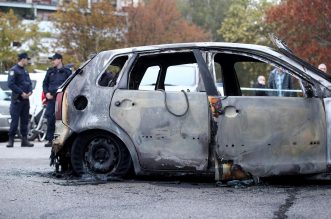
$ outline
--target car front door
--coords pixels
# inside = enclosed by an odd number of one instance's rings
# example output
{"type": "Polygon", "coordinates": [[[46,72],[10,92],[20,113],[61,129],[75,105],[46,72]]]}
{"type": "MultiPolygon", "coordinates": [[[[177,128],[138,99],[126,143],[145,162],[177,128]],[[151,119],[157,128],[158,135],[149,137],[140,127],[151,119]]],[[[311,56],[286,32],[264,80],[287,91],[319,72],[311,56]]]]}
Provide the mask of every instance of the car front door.
{"type": "Polygon", "coordinates": [[[240,164],[245,170],[259,176],[265,176],[285,174],[306,174],[324,171],[326,167],[326,133],[325,114],[322,101],[317,98],[304,98],[294,97],[290,98],[266,97],[228,97],[223,103],[225,107],[225,113],[219,118],[218,143],[219,145],[218,154],[226,159],[232,160],[236,163],[240,164]]]}
{"type": "Polygon", "coordinates": [[[215,56],[215,61],[219,62],[224,71],[224,81],[225,95],[230,94],[223,101],[224,113],[218,119],[219,128],[217,133],[218,155],[224,160],[230,160],[242,166],[244,170],[258,176],[265,176],[291,174],[306,174],[322,172],[326,170],[326,150],[327,146],[326,127],[326,119],[323,99],[314,97],[306,97],[303,88],[300,78],[294,77],[294,72],[287,71],[288,76],[292,77],[293,87],[282,90],[282,96],[276,94],[277,91],[266,88],[267,96],[258,96],[252,89],[250,85],[250,81],[245,80],[250,69],[255,69],[250,72],[263,72],[266,79],[269,73],[275,66],[267,66],[271,63],[264,63],[260,60],[256,60],[251,57],[246,58],[240,54],[221,54],[219,57],[215,56]],[[261,71],[261,69],[266,69],[270,71],[261,71]],[[288,95],[284,94],[288,91],[288,95]]]}

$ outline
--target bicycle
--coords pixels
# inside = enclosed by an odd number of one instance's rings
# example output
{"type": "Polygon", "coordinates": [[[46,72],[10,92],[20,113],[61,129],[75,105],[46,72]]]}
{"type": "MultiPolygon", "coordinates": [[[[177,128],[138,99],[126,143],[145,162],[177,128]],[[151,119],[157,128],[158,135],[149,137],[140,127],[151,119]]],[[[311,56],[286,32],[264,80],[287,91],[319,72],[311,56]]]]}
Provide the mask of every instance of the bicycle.
{"type": "Polygon", "coordinates": [[[47,105],[43,105],[43,108],[37,113],[35,113],[31,116],[29,125],[28,138],[29,141],[34,141],[37,137],[39,142],[44,141],[46,136],[47,130],[47,119],[45,118],[46,106],[47,105]]]}

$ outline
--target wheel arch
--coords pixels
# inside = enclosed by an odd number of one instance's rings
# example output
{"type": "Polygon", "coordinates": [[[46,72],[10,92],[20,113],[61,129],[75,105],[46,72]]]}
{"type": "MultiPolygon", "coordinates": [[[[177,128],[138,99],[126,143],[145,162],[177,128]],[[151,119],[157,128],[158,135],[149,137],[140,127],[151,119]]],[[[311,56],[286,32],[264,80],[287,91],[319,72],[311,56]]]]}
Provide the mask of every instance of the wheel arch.
{"type": "Polygon", "coordinates": [[[65,144],[68,148],[70,150],[71,150],[70,147],[72,145],[76,138],[80,136],[80,135],[84,135],[97,133],[100,134],[100,133],[104,134],[109,135],[115,140],[127,148],[130,154],[130,156],[132,160],[134,171],[137,175],[140,171],[141,173],[141,168],[136,150],[132,142],[129,141],[124,139],[123,136],[120,137],[115,133],[108,130],[100,129],[94,128],[96,129],[91,129],[80,131],[82,132],[72,134],[67,140],[65,144]]]}

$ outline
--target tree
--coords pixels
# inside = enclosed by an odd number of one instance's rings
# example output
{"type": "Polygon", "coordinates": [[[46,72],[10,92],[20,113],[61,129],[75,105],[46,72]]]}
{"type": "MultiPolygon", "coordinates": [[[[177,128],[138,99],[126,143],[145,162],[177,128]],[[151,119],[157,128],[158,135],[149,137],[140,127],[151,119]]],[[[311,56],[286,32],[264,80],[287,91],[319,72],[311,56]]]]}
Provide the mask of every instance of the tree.
{"type": "MultiPolygon", "coordinates": [[[[226,13],[226,17],[221,27],[218,32],[223,38],[227,41],[238,43],[247,43],[265,45],[270,46],[272,43],[268,37],[268,34],[272,32],[272,27],[265,22],[265,10],[270,7],[273,3],[269,1],[263,0],[258,1],[250,0],[236,0],[230,7],[228,12],[226,13]]],[[[246,86],[250,85],[250,81],[255,81],[258,75],[263,75],[267,78],[270,71],[272,70],[270,65],[260,64],[254,64],[244,63],[241,67],[245,71],[238,71],[247,73],[241,76],[242,81],[241,82],[246,86]]]]}
{"type": "Polygon", "coordinates": [[[145,4],[141,4],[137,7],[130,7],[127,9],[128,15],[128,23],[127,44],[130,46],[135,46],[166,43],[174,43],[210,40],[210,35],[200,28],[184,19],[177,8],[175,0],[149,0],[145,4]]]}
{"type": "MultiPolygon", "coordinates": [[[[0,38],[0,71],[2,72],[9,69],[11,67],[17,62],[17,56],[18,52],[22,52],[20,47],[22,43],[29,39],[34,47],[34,51],[38,51],[38,44],[39,34],[37,26],[36,24],[23,25],[22,21],[17,18],[14,14],[13,10],[9,10],[8,14],[0,12],[0,31],[1,29],[0,38]]],[[[31,57],[32,53],[28,51],[31,57]]]]}
{"type": "Polygon", "coordinates": [[[86,2],[82,1],[72,1],[71,3],[62,5],[54,16],[56,28],[59,30],[58,41],[57,47],[65,50],[65,60],[77,64],[87,59],[91,54],[106,50],[117,48],[123,45],[124,19],[116,14],[114,9],[108,1],[100,1],[97,3],[93,3],[90,9],[87,6],[86,2]]]}
{"type": "Polygon", "coordinates": [[[283,1],[279,4],[272,7],[267,11],[267,22],[273,26],[276,31],[277,35],[285,41],[295,54],[305,59],[312,64],[317,65],[322,62],[328,65],[328,68],[331,69],[331,58],[330,54],[331,48],[331,1],[319,0],[286,0],[288,1],[283,1]]]}
{"type": "Polygon", "coordinates": [[[265,0],[258,1],[250,0],[236,0],[230,7],[228,12],[226,13],[226,17],[218,32],[226,41],[243,43],[247,43],[268,45],[272,44],[268,38],[268,33],[272,32],[271,26],[268,25],[265,21],[265,13],[266,9],[272,5],[272,2],[265,0]]]}
{"type": "Polygon", "coordinates": [[[187,19],[191,21],[198,26],[211,33],[213,41],[223,41],[222,35],[217,34],[217,31],[225,18],[225,14],[228,10],[231,3],[231,1],[227,0],[202,0],[204,1],[198,0],[180,0],[179,3],[182,13],[187,19]]]}

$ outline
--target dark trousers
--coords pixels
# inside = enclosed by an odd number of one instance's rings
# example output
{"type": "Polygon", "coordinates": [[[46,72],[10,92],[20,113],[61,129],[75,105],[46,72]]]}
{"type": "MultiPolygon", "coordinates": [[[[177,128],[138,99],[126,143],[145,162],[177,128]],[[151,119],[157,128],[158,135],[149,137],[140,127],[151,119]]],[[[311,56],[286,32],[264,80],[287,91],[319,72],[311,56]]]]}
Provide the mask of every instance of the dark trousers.
{"type": "Polygon", "coordinates": [[[47,119],[47,131],[46,138],[48,141],[52,141],[54,137],[55,129],[55,100],[48,100],[47,102],[46,113],[45,115],[47,119]]]}
{"type": "Polygon", "coordinates": [[[29,100],[21,100],[23,101],[15,102],[11,102],[10,107],[11,122],[10,126],[9,135],[10,138],[14,138],[18,128],[18,124],[20,120],[20,130],[22,137],[27,137],[28,131],[29,117],[29,113],[30,105],[29,100]]]}

